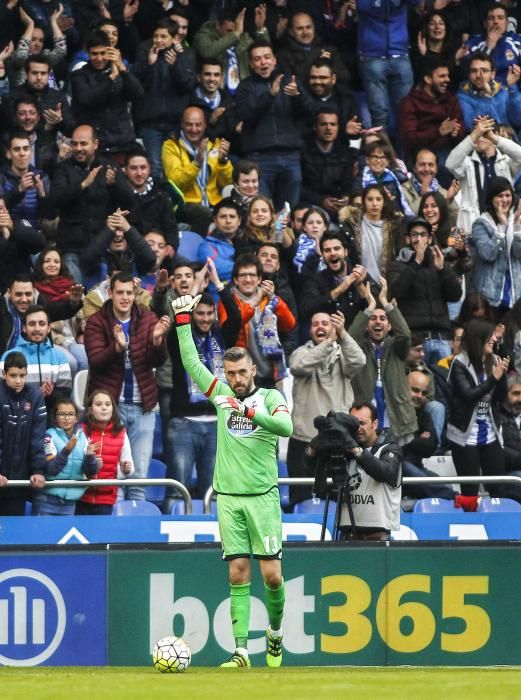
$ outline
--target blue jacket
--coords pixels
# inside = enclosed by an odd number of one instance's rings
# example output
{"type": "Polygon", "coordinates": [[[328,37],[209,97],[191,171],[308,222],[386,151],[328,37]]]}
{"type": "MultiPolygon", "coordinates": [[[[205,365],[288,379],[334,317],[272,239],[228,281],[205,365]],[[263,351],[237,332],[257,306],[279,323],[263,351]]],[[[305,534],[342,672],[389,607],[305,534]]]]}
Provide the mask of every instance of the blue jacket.
{"type": "Polygon", "coordinates": [[[358,0],[357,6],[358,16],[358,52],[360,56],[367,57],[387,58],[398,55],[409,56],[409,38],[407,24],[408,9],[417,5],[420,0],[358,0]]]}
{"type": "MultiPolygon", "coordinates": [[[[512,235],[510,246],[506,237],[499,231],[497,226],[489,214],[484,214],[474,221],[472,228],[472,235],[469,242],[473,251],[474,265],[472,276],[472,289],[477,291],[486,296],[491,305],[495,307],[500,305],[505,276],[508,268],[512,284],[512,305],[521,295],[521,233],[512,235]]],[[[512,217],[509,218],[509,229],[512,225],[512,217]]]]}
{"type": "MultiPolygon", "coordinates": [[[[87,455],[86,451],[88,444],[88,439],[81,427],[74,430],[73,434],[77,439],[77,444],[71,453],[64,449],[70,438],[62,428],[54,427],[48,429],[45,438],[45,455],[47,460],[46,479],[51,481],[56,479],[65,480],[78,480],[94,476],[98,469],[95,455],[87,455]]],[[[46,493],[68,500],[79,500],[87,488],[46,488],[46,493]]]]}
{"type": "MultiPolygon", "coordinates": [[[[3,379],[0,383],[0,473],[12,480],[29,479],[33,474],[45,474],[44,436],[47,422],[47,416],[44,398],[40,390],[26,384],[21,392],[17,393],[6,385],[3,379]]],[[[21,489],[4,488],[0,490],[0,498],[11,498],[20,497],[23,493],[21,489]]]]}
{"type": "Polygon", "coordinates": [[[42,343],[29,342],[25,337],[20,337],[16,345],[10,350],[4,353],[0,360],[0,370],[3,370],[4,361],[8,354],[15,351],[22,352],[26,358],[28,367],[27,383],[39,388],[47,378],[54,384],[55,388],[70,391],[72,387],[71,371],[66,354],[61,348],[53,346],[48,338],[42,343]]]}
{"type": "MultiPolygon", "coordinates": [[[[232,242],[220,234],[216,230],[210,235],[208,235],[200,247],[198,257],[198,262],[205,263],[209,256],[215,264],[220,280],[226,284],[231,280],[232,272],[234,264],[235,248],[232,242]]],[[[213,295],[216,302],[219,297],[213,285],[209,285],[209,290],[213,295]]]]}
{"type": "Polygon", "coordinates": [[[457,96],[460,103],[466,130],[472,132],[474,125],[474,118],[487,115],[494,119],[499,124],[508,124],[517,129],[521,126],[521,93],[516,85],[508,89],[498,82],[494,81],[492,87],[491,95],[478,94],[472,88],[469,82],[463,83],[458,91],[457,96]]]}
{"type": "Polygon", "coordinates": [[[493,50],[489,53],[486,42],[486,35],[476,35],[469,38],[465,45],[469,49],[469,53],[466,59],[467,66],[473,55],[477,52],[488,53],[494,62],[495,68],[495,78],[506,86],[506,79],[510,65],[518,65],[521,58],[521,35],[513,32],[506,32],[499,40],[493,50]]]}

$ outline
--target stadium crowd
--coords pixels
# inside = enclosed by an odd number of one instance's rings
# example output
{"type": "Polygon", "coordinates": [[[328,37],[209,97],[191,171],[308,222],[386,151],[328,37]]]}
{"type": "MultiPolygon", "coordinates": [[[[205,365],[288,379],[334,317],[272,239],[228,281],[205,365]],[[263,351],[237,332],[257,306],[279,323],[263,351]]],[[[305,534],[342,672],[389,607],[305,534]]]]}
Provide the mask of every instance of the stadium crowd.
{"type": "MultiPolygon", "coordinates": [[[[192,335],[201,360],[216,378],[224,379],[224,350],[236,346],[248,349],[256,366],[255,386],[269,389],[292,385],[294,430],[286,451],[289,477],[313,475],[308,446],[315,436],[314,417],[371,404],[365,420],[392,434],[403,453],[403,476],[429,476],[424,459],[450,452],[458,475],[521,473],[521,142],[521,2],[472,0],[266,0],[5,0],[0,7],[0,352],[0,487],[14,479],[32,479],[34,514],[111,513],[119,489],[40,489],[46,479],[146,477],[154,450],[154,428],[159,414],[166,471],[201,499],[212,482],[216,443],[216,409],[183,368],[171,303],[180,296],[202,294],[192,318],[192,335]],[[71,393],[76,374],[88,371],[85,411],[80,413],[71,393]]],[[[23,515],[27,494],[23,489],[0,489],[0,515],[23,515]]],[[[402,490],[410,498],[455,496],[450,487],[425,483],[402,490]]],[[[475,510],[478,483],[462,485],[458,504],[475,510]]],[[[496,483],[488,492],[521,501],[521,488],[496,483]]],[[[310,496],[310,487],[291,487],[290,506],[310,496]]],[[[144,488],[128,487],[118,497],[144,500],[144,488]]],[[[395,469],[388,479],[392,489],[400,483],[395,469]]],[[[176,494],[166,492],[165,513],[176,494]]]]}

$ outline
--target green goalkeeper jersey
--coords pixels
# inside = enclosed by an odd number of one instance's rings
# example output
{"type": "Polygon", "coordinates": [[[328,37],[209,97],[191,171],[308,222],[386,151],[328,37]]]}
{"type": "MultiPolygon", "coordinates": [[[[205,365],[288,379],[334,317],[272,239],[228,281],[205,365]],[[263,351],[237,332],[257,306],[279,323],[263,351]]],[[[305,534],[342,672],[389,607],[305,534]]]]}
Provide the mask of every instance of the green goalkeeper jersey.
{"type": "MultiPolygon", "coordinates": [[[[257,495],[265,493],[277,485],[278,471],[276,456],[276,448],[278,436],[290,436],[292,432],[292,422],[285,399],[277,390],[256,389],[253,393],[242,400],[245,405],[255,409],[253,420],[226,410],[217,408],[217,449],[213,482],[213,490],[220,494],[241,495],[257,495]]],[[[187,372],[213,404],[218,395],[235,395],[229,386],[216,378],[212,374],[201,362],[194,343],[190,323],[177,328],[179,343],[183,364],[187,372]]]]}

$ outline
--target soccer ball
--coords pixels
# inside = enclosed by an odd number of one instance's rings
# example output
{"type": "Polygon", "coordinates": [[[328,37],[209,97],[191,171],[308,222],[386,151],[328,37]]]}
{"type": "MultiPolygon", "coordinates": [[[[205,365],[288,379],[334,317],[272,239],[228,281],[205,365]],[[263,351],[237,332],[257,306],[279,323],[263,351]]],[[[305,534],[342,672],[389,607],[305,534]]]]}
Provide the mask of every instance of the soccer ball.
{"type": "Polygon", "coordinates": [[[191,660],[191,651],[189,646],[181,637],[169,636],[159,640],[155,645],[152,653],[153,663],[156,669],[161,672],[179,673],[184,671],[190,666],[191,660]]]}

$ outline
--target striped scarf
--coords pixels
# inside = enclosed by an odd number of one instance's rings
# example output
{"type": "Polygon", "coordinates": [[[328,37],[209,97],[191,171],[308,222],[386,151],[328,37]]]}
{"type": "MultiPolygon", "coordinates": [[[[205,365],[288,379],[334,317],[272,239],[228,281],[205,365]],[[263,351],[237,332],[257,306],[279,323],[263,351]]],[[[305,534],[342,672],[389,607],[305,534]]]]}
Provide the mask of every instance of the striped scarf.
{"type": "MultiPolygon", "coordinates": [[[[208,181],[208,155],[207,150],[205,150],[203,162],[200,166],[198,175],[196,179],[202,195],[202,199],[201,203],[208,208],[209,204],[206,189],[208,181]]],[[[193,159],[196,160],[198,155],[198,150],[192,146],[186,138],[182,130],[181,129],[179,137],[179,142],[193,159]]]]}

